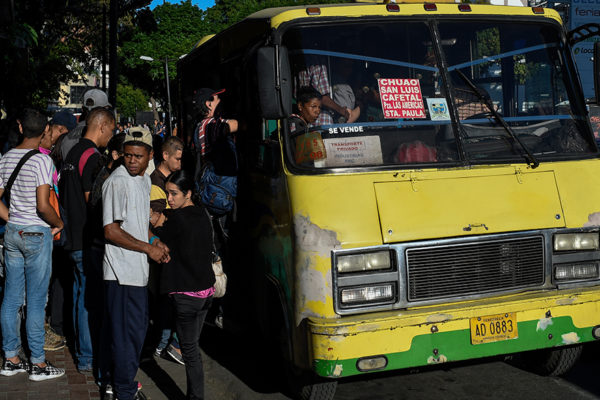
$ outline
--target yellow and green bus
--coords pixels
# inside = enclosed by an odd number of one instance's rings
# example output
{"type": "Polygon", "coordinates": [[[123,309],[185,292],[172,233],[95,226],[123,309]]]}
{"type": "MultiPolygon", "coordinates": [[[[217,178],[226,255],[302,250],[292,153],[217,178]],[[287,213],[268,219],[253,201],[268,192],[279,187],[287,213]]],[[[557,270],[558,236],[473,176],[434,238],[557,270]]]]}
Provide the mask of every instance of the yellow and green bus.
{"type": "Polygon", "coordinates": [[[247,317],[282,351],[301,398],[332,399],[337,381],[344,377],[523,352],[547,374],[562,374],[575,363],[584,343],[600,339],[600,159],[569,45],[575,38],[564,30],[559,14],[550,9],[472,4],[403,2],[384,4],[344,4],[266,9],[203,41],[178,64],[181,127],[189,138],[196,123],[191,98],[198,87],[224,88],[225,115],[241,121],[236,141],[240,165],[236,220],[232,227],[226,269],[231,283],[224,301],[226,323],[247,317]],[[320,119],[299,129],[291,128],[298,90],[310,85],[322,95],[320,119]]]}

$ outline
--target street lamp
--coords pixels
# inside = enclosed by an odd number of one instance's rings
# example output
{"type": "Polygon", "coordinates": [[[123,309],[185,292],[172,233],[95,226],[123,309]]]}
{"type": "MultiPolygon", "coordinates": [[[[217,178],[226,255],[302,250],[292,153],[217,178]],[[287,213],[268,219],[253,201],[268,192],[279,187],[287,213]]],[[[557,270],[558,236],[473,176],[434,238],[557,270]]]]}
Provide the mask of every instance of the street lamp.
{"type": "MultiPolygon", "coordinates": [[[[165,74],[167,94],[168,112],[168,123],[169,135],[173,134],[172,133],[171,119],[172,117],[171,101],[170,92],[170,86],[169,75],[168,64],[169,58],[165,56],[164,61],[165,74]]],[[[152,57],[141,55],[140,59],[151,62],[156,61],[152,57]]],[[[178,58],[185,57],[182,56],[178,58]]]]}

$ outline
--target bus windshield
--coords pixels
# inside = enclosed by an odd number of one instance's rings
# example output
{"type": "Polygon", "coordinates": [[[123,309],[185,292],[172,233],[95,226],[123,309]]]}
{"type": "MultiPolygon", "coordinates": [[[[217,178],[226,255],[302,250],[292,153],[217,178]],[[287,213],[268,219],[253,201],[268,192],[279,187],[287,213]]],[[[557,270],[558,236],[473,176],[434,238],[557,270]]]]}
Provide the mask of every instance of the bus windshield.
{"type": "Polygon", "coordinates": [[[412,20],[401,22],[367,22],[293,27],[284,34],[283,43],[289,50],[294,85],[295,113],[287,121],[286,145],[289,151],[289,161],[295,166],[303,169],[410,165],[414,164],[438,166],[463,164],[524,162],[531,157],[541,161],[555,159],[593,156],[597,152],[582,103],[574,100],[579,95],[572,71],[568,66],[558,27],[548,23],[441,21],[436,24],[412,20]],[[314,88],[321,96],[321,111],[316,118],[301,114],[304,108],[299,95],[307,92],[307,88],[314,88]]]}

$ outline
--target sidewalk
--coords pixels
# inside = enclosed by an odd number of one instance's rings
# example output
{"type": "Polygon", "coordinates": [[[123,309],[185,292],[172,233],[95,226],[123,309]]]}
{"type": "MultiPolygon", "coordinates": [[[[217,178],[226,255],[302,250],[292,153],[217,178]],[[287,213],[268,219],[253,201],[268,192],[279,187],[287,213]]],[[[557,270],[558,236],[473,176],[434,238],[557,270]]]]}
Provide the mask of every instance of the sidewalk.
{"type": "MultiPolygon", "coordinates": [[[[65,369],[65,375],[59,378],[40,382],[33,382],[28,379],[28,374],[23,373],[10,377],[0,376],[0,400],[79,400],[100,399],[99,389],[92,375],[79,373],[75,365],[69,348],[66,347],[58,351],[46,352],[46,357],[48,361],[57,367],[65,369]]],[[[143,358],[137,378],[143,384],[143,391],[149,400],[173,399],[184,398],[186,380],[184,367],[180,365],[165,359],[143,358]],[[154,376],[156,383],[149,375],[154,376]],[[144,372],[144,368],[148,373],[144,372]]]]}
{"type": "Polygon", "coordinates": [[[0,376],[0,400],[38,400],[36,399],[45,400],[77,400],[100,399],[100,394],[92,376],[83,375],[78,372],[68,348],[66,347],[61,350],[52,352],[47,352],[46,357],[53,365],[65,369],[65,376],[51,380],[39,382],[29,381],[27,373],[21,373],[11,377],[0,376]]]}
{"type": "MultiPolygon", "coordinates": [[[[80,374],[77,370],[70,349],[66,347],[58,351],[46,352],[46,359],[56,366],[65,369],[65,376],[51,380],[39,382],[29,381],[28,374],[23,373],[10,377],[0,376],[0,400],[77,400],[100,399],[100,393],[93,376],[80,374]]],[[[250,347],[237,341],[229,344],[226,359],[216,360],[202,351],[205,376],[205,395],[206,399],[231,400],[283,400],[288,398],[281,394],[267,390],[263,392],[261,385],[245,376],[251,369],[252,359],[246,359],[236,347],[250,347]]],[[[185,400],[186,380],[185,367],[166,358],[153,357],[149,348],[143,354],[136,380],[142,383],[144,393],[148,400],[185,400]]],[[[207,350],[217,345],[214,341],[205,340],[207,350]]],[[[214,334],[222,336],[218,330],[214,334]]],[[[224,348],[220,342],[217,347],[224,348]]],[[[260,371],[251,371],[260,374],[260,371]]]]}

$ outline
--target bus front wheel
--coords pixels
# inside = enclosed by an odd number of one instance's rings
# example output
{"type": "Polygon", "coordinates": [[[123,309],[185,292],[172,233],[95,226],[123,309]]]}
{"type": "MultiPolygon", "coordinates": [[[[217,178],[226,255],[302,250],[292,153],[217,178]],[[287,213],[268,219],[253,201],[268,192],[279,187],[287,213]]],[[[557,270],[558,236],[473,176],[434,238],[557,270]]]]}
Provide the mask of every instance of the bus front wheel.
{"type": "Polygon", "coordinates": [[[322,382],[309,384],[303,386],[300,395],[301,400],[330,400],[334,398],[337,386],[337,381],[330,381],[326,382],[322,382]]]}
{"type": "Polygon", "coordinates": [[[574,366],[581,356],[583,349],[582,345],[557,348],[540,350],[525,354],[524,358],[528,367],[535,372],[541,375],[548,376],[560,376],[566,373],[574,366]]]}

